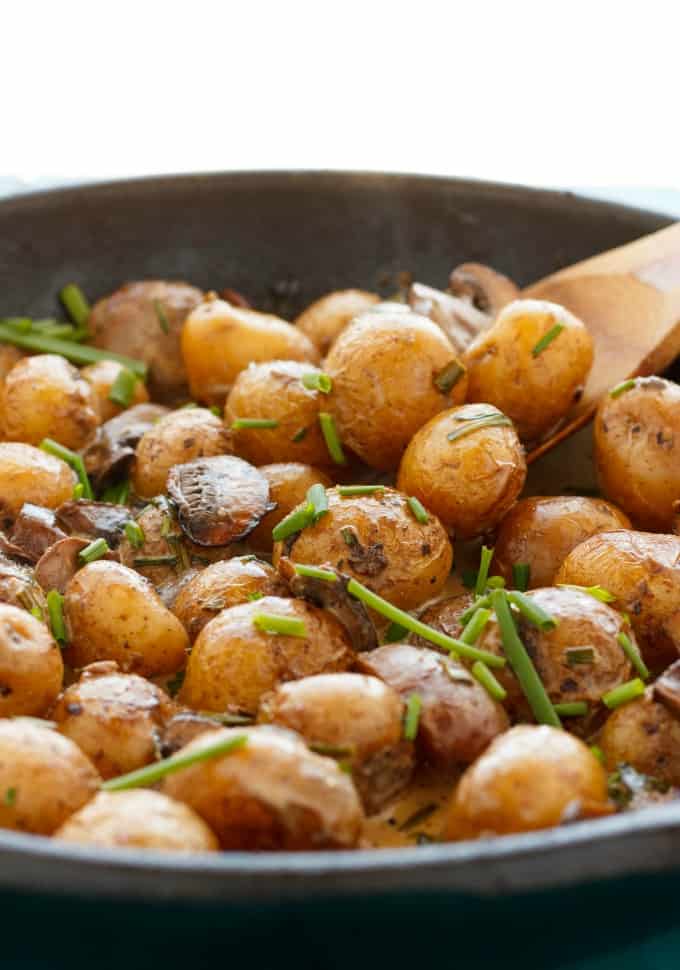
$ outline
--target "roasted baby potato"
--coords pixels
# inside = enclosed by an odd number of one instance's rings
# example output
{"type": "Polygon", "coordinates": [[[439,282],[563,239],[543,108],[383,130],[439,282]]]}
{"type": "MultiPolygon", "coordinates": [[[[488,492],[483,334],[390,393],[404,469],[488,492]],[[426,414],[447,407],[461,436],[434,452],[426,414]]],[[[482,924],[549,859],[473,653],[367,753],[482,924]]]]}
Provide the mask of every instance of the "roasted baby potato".
{"type": "Polygon", "coordinates": [[[252,548],[265,553],[271,553],[273,548],[272,529],[297,506],[305,501],[308,490],[315,484],[320,484],[329,489],[333,483],[324,472],[310,466],[296,462],[287,462],[260,466],[259,471],[268,479],[270,500],[275,507],[263,517],[259,524],[248,536],[248,543],[252,548]]]}
{"type": "Polygon", "coordinates": [[[312,750],[337,759],[348,767],[367,814],[374,814],[398,794],[409,781],[414,765],[413,744],[403,738],[403,724],[405,705],[398,693],[379,679],[354,673],[336,673],[313,676],[280,685],[272,694],[265,696],[260,707],[259,719],[292,730],[304,737],[312,750]]]}
{"type": "Polygon", "coordinates": [[[402,492],[417,497],[427,509],[437,515],[445,527],[464,539],[480,535],[494,527],[513,506],[523,487],[526,476],[526,463],[523,449],[514,429],[498,410],[490,406],[466,405],[437,414],[415,434],[405,451],[399,470],[397,485],[402,492]]]}
{"type": "Polygon", "coordinates": [[[246,745],[225,755],[198,763],[166,777],[162,783],[162,791],[192,807],[217,835],[223,849],[294,850],[354,847],[358,841],[363,817],[360,802],[351,780],[332,759],[311,752],[300,738],[287,731],[263,725],[258,727],[226,729],[201,735],[183,749],[185,753],[196,752],[222,739],[246,737],[246,745]]]}
{"type": "Polygon", "coordinates": [[[334,417],[341,441],[371,467],[387,471],[396,469],[410,439],[428,420],[441,411],[465,400],[467,382],[464,368],[460,364],[448,339],[435,323],[415,313],[370,312],[358,317],[337,339],[326,359],[324,369],[332,381],[332,389],[327,398],[326,410],[334,417]]]}
{"type": "Polygon", "coordinates": [[[47,712],[60,691],[63,678],[63,664],[59,648],[45,625],[29,613],[15,606],[0,604],[0,718],[18,715],[42,716],[47,712]]]}
{"type": "Polygon", "coordinates": [[[606,775],[600,762],[584,743],[566,732],[547,726],[518,725],[494,740],[486,752],[465,771],[451,800],[443,835],[446,840],[459,840],[529,831],[553,827],[569,821],[609,814],[606,775]]]}
{"type": "Polygon", "coordinates": [[[353,319],[381,301],[377,294],[355,289],[347,289],[329,293],[321,297],[305,309],[294,321],[295,325],[308,336],[323,356],[327,354],[334,341],[353,319]]]}
{"type": "MultiPolygon", "coordinates": [[[[96,404],[101,422],[106,422],[121,413],[125,409],[113,401],[109,396],[117,379],[125,368],[121,363],[111,360],[102,360],[81,369],[81,377],[89,383],[94,393],[96,404]]],[[[136,380],[131,401],[129,406],[134,406],[149,401],[149,394],[143,381],[136,380]]]]}
{"type": "Polygon", "coordinates": [[[555,425],[578,399],[593,362],[593,341],[584,324],[562,306],[544,301],[517,300],[504,307],[491,327],[472,342],[463,358],[468,371],[468,401],[493,403],[514,421],[522,441],[535,441],[555,425]]]}
{"type": "Polygon", "coordinates": [[[15,442],[0,442],[0,521],[11,521],[20,513],[22,506],[26,503],[41,505],[47,508],[56,508],[66,501],[72,498],[76,477],[67,464],[61,460],[31,445],[15,442]]]}

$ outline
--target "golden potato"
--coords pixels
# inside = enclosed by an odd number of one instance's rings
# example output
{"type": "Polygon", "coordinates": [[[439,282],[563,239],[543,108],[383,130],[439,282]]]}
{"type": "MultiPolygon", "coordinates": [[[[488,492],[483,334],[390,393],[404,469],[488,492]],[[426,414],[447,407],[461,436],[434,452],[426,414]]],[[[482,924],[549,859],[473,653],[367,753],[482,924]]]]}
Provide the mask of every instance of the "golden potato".
{"type": "MultiPolygon", "coordinates": [[[[461,620],[461,616],[472,604],[475,598],[473,594],[466,592],[440,600],[427,608],[420,616],[421,621],[453,638],[458,638],[463,631],[465,625],[461,620]]],[[[438,651],[437,646],[415,634],[410,634],[407,641],[415,645],[438,651]]]]}
{"type": "Polygon", "coordinates": [[[514,421],[522,441],[534,441],[550,430],[569,410],[580,394],[593,363],[593,341],[584,324],[563,307],[546,301],[515,300],[503,308],[492,326],[472,342],[464,356],[469,378],[468,401],[493,403],[514,421]],[[541,342],[554,332],[556,337],[541,349],[541,342]]]}
{"type": "Polygon", "coordinates": [[[29,503],[53,509],[72,498],[76,477],[68,465],[61,460],[31,445],[12,442],[0,442],[0,520],[13,520],[20,512],[23,505],[29,503]]]}
{"type": "Polygon", "coordinates": [[[40,716],[45,714],[56,698],[62,686],[63,668],[61,652],[46,626],[26,611],[10,605],[0,604],[0,718],[21,715],[40,716]]]}
{"type": "Polygon", "coordinates": [[[439,517],[444,526],[464,538],[480,535],[494,527],[513,506],[523,487],[526,476],[526,462],[522,446],[513,427],[502,423],[504,417],[493,407],[467,405],[438,414],[416,433],[407,448],[400,465],[397,486],[403,492],[417,497],[427,509],[439,517]]]}
{"type": "Polygon", "coordinates": [[[300,360],[318,364],[320,356],[315,346],[301,331],[275,316],[233,306],[223,300],[213,299],[200,304],[188,317],[182,332],[182,352],[188,375],[191,392],[196,399],[209,404],[223,404],[238,374],[252,362],[275,360],[300,360]]]}
{"type": "Polygon", "coordinates": [[[663,704],[654,699],[653,688],[648,688],[645,695],[612,711],[603,727],[597,743],[604,754],[608,770],[613,771],[621,764],[625,763],[644,774],[680,787],[680,719],[663,704]]]}
{"type": "Polygon", "coordinates": [[[181,702],[196,710],[223,712],[232,709],[256,713],[262,695],[276,687],[279,683],[320,673],[346,670],[355,660],[346,631],[332,615],[303,601],[267,596],[261,599],[224,610],[205,626],[196,640],[188,661],[185,678],[179,697],[181,702]],[[282,635],[266,632],[254,623],[258,614],[268,614],[303,621],[305,629],[305,636],[282,635]]]}
{"type": "Polygon", "coordinates": [[[329,511],[315,523],[274,547],[274,564],[285,553],[294,562],[320,565],[326,563],[351,576],[402,609],[414,609],[441,592],[450,572],[453,555],[452,547],[441,524],[433,514],[425,524],[419,523],[409,508],[406,496],[391,488],[366,495],[342,496],[337,489],[327,490],[329,511]]]}
{"type": "Polygon", "coordinates": [[[268,479],[270,491],[270,500],[276,507],[264,516],[258,525],[248,537],[248,543],[252,548],[265,553],[271,553],[273,548],[272,529],[298,505],[305,501],[309,488],[315,484],[320,484],[327,488],[333,486],[330,478],[323,472],[310,466],[296,462],[285,462],[260,466],[259,471],[268,479]]]}
{"type": "Polygon", "coordinates": [[[55,832],[54,837],[63,841],[97,847],[182,852],[209,852],[218,850],[218,840],[202,819],[188,806],[156,791],[138,789],[126,791],[101,792],[91,801],[73,815],[55,832]]]}
{"type": "Polygon", "coordinates": [[[487,750],[464,773],[454,793],[448,812],[443,835],[446,840],[459,840],[529,831],[553,827],[578,818],[595,817],[609,813],[606,775],[601,764],[584,743],[566,732],[547,726],[518,725],[495,739],[487,750]]]}
{"type": "Polygon", "coordinates": [[[121,564],[99,559],[83,567],[68,584],[65,595],[64,612],[68,635],[68,645],[65,656],[71,666],[79,668],[100,660],[114,660],[125,673],[132,672],[148,677],[172,673],[184,666],[189,640],[183,625],[164,606],[148,580],[121,564]]]}
{"type": "Polygon", "coordinates": [[[25,358],[19,361],[7,376],[0,390],[0,424],[3,439],[37,445],[47,436],[69,448],[79,450],[93,437],[100,422],[96,396],[88,383],[80,375],[77,369],[60,356],[45,354],[25,358]]]}
{"type": "Polygon", "coordinates": [[[438,326],[430,320],[415,313],[372,312],[364,314],[347,327],[336,341],[326,359],[324,369],[332,381],[332,390],[328,396],[326,410],[334,416],[341,441],[370,466],[382,470],[396,469],[410,439],[428,420],[441,411],[465,400],[467,381],[464,369],[460,366],[450,342],[438,326]]]}
{"type": "Polygon", "coordinates": [[[514,564],[524,563],[530,566],[529,587],[550,586],[557,571],[566,557],[578,544],[596,533],[630,528],[630,521],[617,507],[602,499],[577,496],[553,496],[549,497],[531,497],[520,500],[507,514],[498,527],[495,544],[495,553],[491,571],[504,577],[509,586],[513,583],[512,568],[514,564]]]}
{"type": "Polygon", "coordinates": [[[259,720],[287,728],[303,736],[313,750],[320,754],[335,757],[350,768],[352,777],[367,814],[373,814],[394,798],[408,784],[414,765],[413,744],[403,738],[404,702],[396,691],[379,679],[354,673],[320,674],[284,684],[264,698],[260,708],[259,720]]]}
{"type": "Polygon", "coordinates": [[[223,849],[276,850],[296,850],[352,847],[357,845],[363,817],[359,800],[351,780],[333,760],[309,751],[303,741],[290,732],[263,725],[258,727],[226,729],[201,735],[184,748],[183,752],[197,752],[219,740],[242,736],[248,738],[245,746],[222,756],[206,760],[168,776],[162,782],[162,791],[192,807],[217,835],[223,849]]]}
{"type": "MultiPolygon", "coordinates": [[[[119,414],[125,409],[111,400],[109,396],[114,385],[121,372],[125,369],[119,362],[111,360],[102,360],[81,369],[81,377],[89,383],[94,393],[96,404],[101,422],[105,422],[119,414]]],[[[143,381],[137,380],[135,384],[132,399],[129,406],[149,402],[149,394],[143,381]]]]}
{"type": "Polygon", "coordinates": [[[70,816],[94,796],[100,786],[100,778],[90,762],[78,746],[49,727],[27,719],[0,719],[0,828],[11,829],[45,835],[50,835],[70,816]]]}
{"type": "Polygon", "coordinates": [[[8,344],[0,344],[0,383],[4,381],[7,375],[13,368],[17,362],[26,356],[26,353],[22,351],[18,348],[8,344]]]}
{"type": "Polygon", "coordinates": [[[305,309],[294,321],[295,325],[308,336],[323,356],[327,354],[334,341],[352,320],[361,313],[370,310],[372,306],[380,302],[380,298],[377,294],[355,289],[329,292],[318,299],[305,309]]]}
{"type": "Polygon", "coordinates": [[[73,740],[90,759],[103,778],[110,778],[136,769],[159,758],[160,739],[165,722],[175,713],[175,705],[164,691],[143,677],[122,673],[116,663],[103,661],[85,667],[78,681],[67,687],[57,700],[50,715],[61,733],[73,740]]]}

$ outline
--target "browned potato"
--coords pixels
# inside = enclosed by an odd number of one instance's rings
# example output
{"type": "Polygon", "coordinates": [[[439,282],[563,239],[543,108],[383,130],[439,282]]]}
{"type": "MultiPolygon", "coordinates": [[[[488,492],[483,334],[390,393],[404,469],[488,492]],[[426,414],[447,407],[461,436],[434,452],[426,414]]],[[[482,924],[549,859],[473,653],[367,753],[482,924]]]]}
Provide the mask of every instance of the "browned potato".
{"type": "Polygon", "coordinates": [[[0,442],[0,520],[13,520],[20,513],[22,506],[26,503],[41,505],[47,508],[56,508],[72,497],[76,478],[74,474],[65,462],[31,445],[11,442],[0,442]]]}
{"type": "MultiPolygon", "coordinates": [[[[429,607],[419,616],[422,622],[437,629],[451,637],[458,638],[463,631],[465,625],[461,620],[461,616],[472,604],[474,597],[472,593],[463,593],[440,600],[429,607]]],[[[419,646],[430,649],[439,650],[437,646],[412,633],[409,637],[409,641],[419,646]]]]}
{"type": "Polygon", "coordinates": [[[325,395],[317,390],[306,388],[302,381],[303,377],[320,373],[315,366],[297,361],[269,361],[250,365],[238,374],[226,402],[225,423],[231,429],[234,451],[253,464],[260,465],[293,459],[313,465],[327,465],[332,463],[319,423],[319,412],[324,409],[325,395]],[[237,428],[233,426],[239,417],[272,420],[278,423],[275,428],[237,428]]]}
{"type": "Polygon", "coordinates": [[[200,290],[186,283],[149,280],[126,284],[111,295],[97,302],[92,309],[89,319],[89,324],[95,346],[145,361],[149,367],[149,389],[153,400],[165,403],[176,403],[186,396],[186,376],[180,348],[180,335],[186,317],[204,298],[200,290]]]}
{"type": "Polygon", "coordinates": [[[602,398],[597,411],[594,427],[595,459],[600,486],[605,494],[620,505],[638,527],[649,530],[671,532],[674,522],[674,503],[680,496],[680,462],[674,443],[677,433],[680,447],[680,386],[659,377],[636,378],[632,387],[614,396],[607,394],[602,398]]]}
{"type": "Polygon", "coordinates": [[[59,648],[45,625],[26,611],[10,605],[0,604],[0,718],[18,715],[40,716],[45,714],[56,698],[62,686],[63,674],[63,664],[59,648]]]}
{"type": "Polygon", "coordinates": [[[27,355],[18,348],[8,344],[0,344],[0,383],[4,381],[6,377],[13,368],[17,362],[27,355]]]}
{"type": "Polygon", "coordinates": [[[50,836],[71,815],[96,794],[101,781],[91,763],[76,744],[51,729],[31,720],[19,718],[0,720],[0,827],[50,836]]]}
{"type": "Polygon", "coordinates": [[[441,411],[465,400],[467,381],[464,369],[459,365],[451,343],[438,326],[430,320],[415,313],[372,312],[364,314],[347,327],[334,344],[325,362],[325,371],[333,381],[326,408],[334,417],[341,441],[370,466],[382,470],[396,469],[410,439],[428,420],[441,411]]]}
{"type": "Polygon", "coordinates": [[[116,663],[104,661],[87,666],[81,673],[80,680],[66,688],[58,699],[50,715],[61,733],[73,740],[90,759],[103,778],[109,778],[129,772],[159,758],[160,737],[165,723],[175,712],[175,706],[166,693],[145,678],[121,672],[116,663]]]}
{"type": "Polygon", "coordinates": [[[183,626],[164,606],[148,580],[121,564],[99,559],[83,567],[68,584],[65,595],[64,612],[68,634],[68,646],[65,656],[70,665],[79,668],[100,660],[116,661],[122,670],[150,677],[174,672],[184,665],[189,641],[183,626]]]}
{"type": "Polygon", "coordinates": [[[631,765],[637,771],[675,786],[680,786],[680,718],[662,703],[654,699],[654,688],[648,688],[645,695],[614,710],[607,720],[599,736],[598,744],[604,754],[607,768],[612,772],[622,763],[631,765]]]}
{"type": "Polygon", "coordinates": [[[99,847],[181,852],[209,852],[218,850],[218,840],[202,819],[188,806],[159,792],[139,789],[127,791],[102,792],[67,820],[55,834],[55,838],[68,842],[99,847]]]}
{"type": "Polygon", "coordinates": [[[523,487],[526,476],[526,462],[522,446],[513,427],[502,423],[503,416],[494,407],[470,405],[451,409],[435,416],[416,433],[407,448],[400,465],[397,486],[404,493],[415,496],[451,530],[461,537],[467,538],[482,534],[495,526],[513,506],[523,487]],[[449,436],[462,431],[461,436],[450,441],[449,436]],[[480,414],[480,424],[475,423],[480,414]],[[482,423],[489,418],[492,423],[482,423]]]}
{"type": "Polygon", "coordinates": [[[305,501],[308,490],[313,484],[320,484],[327,488],[331,488],[332,482],[325,473],[308,465],[292,462],[286,462],[260,466],[259,471],[268,479],[270,491],[270,500],[276,507],[264,516],[258,525],[248,537],[248,543],[253,549],[270,554],[273,548],[272,529],[298,505],[305,501]]]}
{"type": "MultiPolygon", "coordinates": [[[[81,375],[91,386],[95,396],[96,404],[100,418],[100,422],[105,422],[119,414],[125,409],[111,400],[109,396],[116,381],[124,367],[119,362],[111,360],[103,360],[82,368],[81,375]]],[[[137,379],[129,407],[148,402],[149,394],[143,381],[137,379]]]]}
{"type": "Polygon", "coordinates": [[[471,762],[484,750],[494,737],[507,729],[509,722],[506,712],[468,672],[461,664],[432,650],[420,648],[404,643],[386,645],[358,655],[357,664],[358,669],[383,680],[406,700],[413,694],[419,694],[422,704],[418,727],[417,746],[423,759],[442,767],[450,767],[471,762]]]}
{"type": "Polygon", "coordinates": [[[44,354],[25,358],[19,361],[7,376],[0,390],[0,423],[3,439],[37,445],[47,436],[69,448],[79,450],[92,438],[100,421],[96,396],[88,383],[80,375],[77,369],[60,356],[44,354]]]}
{"type": "Polygon", "coordinates": [[[309,337],[322,355],[326,355],[335,340],[351,321],[360,314],[371,309],[373,305],[379,303],[380,298],[377,294],[355,289],[347,289],[329,293],[321,297],[305,309],[294,321],[298,328],[309,337]]]}
{"type": "Polygon", "coordinates": [[[185,679],[179,696],[182,703],[197,710],[224,712],[230,708],[255,713],[263,694],[277,687],[279,683],[324,672],[342,671],[351,666],[354,658],[347,634],[339,622],[330,614],[303,601],[267,596],[261,599],[224,610],[203,628],[195,643],[188,662],[185,679]],[[303,621],[306,636],[277,635],[260,629],[254,622],[258,614],[269,614],[303,621]]]}
{"type": "Polygon", "coordinates": [[[294,731],[303,736],[313,750],[320,754],[337,758],[351,768],[352,777],[367,814],[376,813],[408,784],[414,765],[413,744],[403,738],[404,703],[397,692],[377,678],[353,673],[337,673],[313,676],[281,685],[271,694],[264,698],[260,708],[259,719],[294,731]]]}
{"type": "Polygon", "coordinates": [[[258,727],[226,729],[201,735],[183,749],[186,753],[199,751],[219,740],[240,736],[248,738],[245,746],[228,754],[201,762],[166,777],[162,783],[162,791],[192,807],[215,832],[223,849],[272,850],[295,850],[354,847],[358,842],[363,817],[359,800],[351,780],[333,760],[309,751],[303,741],[290,732],[263,725],[258,727]]]}
{"type": "Polygon", "coordinates": [[[261,596],[285,596],[287,591],[285,585],[270,565],[252,556],[243,556],[211,564],[193,577],[179,592],[173,607],[173,612],[183,624],[193,642],[205,625],[224,609],[244,603],[261,596]]]}
{"type": "Polygon", "coordinates": [[[451,801],[443,835],[446,840],[459,840],[529,831],[553,827],[578,818],[596,817],[611,812],[607,797],[607,781],[603,766],[584,743],[566,732],[547,726],[518,725],[494,740],[486,752],[464,772],[451,801]]]}
{"type": "Polygon", "coordinates": [[[220,419],[205,408],[188,408],[175,411],[159,419],[156,424],[143,434],[137,446],[132,478],[133,487],[138,495],[149,499],[165,491],[168,475],[172,467],[202,457],[222,455],[231,450],[228,434],[220,419]]]}
{"type": "Polygon", "coordinates": [[[495,405],[513,420],[523,441],[534,441],[550,430],[567,412],[580,395],[593,362],[593,341],[584,324],[563,307],[546,301],[516,300],[503,308],[491,328],[480,335],[469,347],[464,358],[469,377],[468,400],[476,402],[488,402],[495,405]],[[542,350],[539,343],[558,327],[562,328],[542,350]]]}
{"type": "Polygon", "coordinates": [[[274,551],[274,564],[284,552],[295,562],[313,564],[329,563],[340,571],[352,576],[400,608],[413,609],[440,593],[450,572],[453,554],[450,542],[441,524],[433,514],[425,524],[418,523],[411,511],[404,495],[388,487],[368,495],[342,497],[336,488],[327,491],[329,511],[314,524],[282,543],[276,543],[274,551]]]}
{"type": "Polygon", "coordinates": [[[500,574],[511,584],[513,564],[525,563],[530,566],[530,587],[549,586],[552,582],[555,574],[566,557],[578,544],[596,533],[630,528],[630,520],[615,506],[601,499],[576,496],[554,496],[550,497],[533,497],[520,500],[506,515],[498,528],[492,572],[500,574]]]}
{"type": "Polygon", "coordinates": [[[300,330],[275,316],[233,306],[223,300],[213,299],[202,303],[188,317],[182,333],[182,352],[188,375],[191,392],[196,399],[209,404],[223,404],[238,374],[252,362],[275,360],[300,360],[318,364],[320,357],[315,346],[300,330]]]}

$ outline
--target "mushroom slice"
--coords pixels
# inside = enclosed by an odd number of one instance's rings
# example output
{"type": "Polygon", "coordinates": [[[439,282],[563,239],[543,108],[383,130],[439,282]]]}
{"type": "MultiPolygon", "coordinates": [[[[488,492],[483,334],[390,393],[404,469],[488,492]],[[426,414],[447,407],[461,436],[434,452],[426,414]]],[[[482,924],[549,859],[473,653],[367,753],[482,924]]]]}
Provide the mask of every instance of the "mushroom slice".
{"type": "MultiPolygon", "coordinates": [[[[35,567],[35,579],[45,592],[56,590],[63,594],[70,580],[83,565],[79,559],[79,553],[90,544],[88,540],[75,537],[67,537],[53,544],[43,555],[35,567]]],[[[117,560],[117,554],[109,552],[103,558],[111,560],[117,560]]]]}
{"type": "Polygon", "coordinates": [[[243,538],[255,528],[263,516],[275,507],[269,500],[269,482],[260,471],[242,459],[232,456],[216,456],[196,460],[172,467],[168,477],[167,492],[176,505],[179,525],[191,540],[200,546],[223,546],[243,538]]]}
{"type": "Polygon", "coordinates": [[[56,521],[71,534],[92,538],[104,538],[111,547],[117,546],[121,539],[125,525],[130,519],[130,510],[124,506],[102,502],[77,500],[64,503],[56,510],[56,521]]]}
{"type": "Polygon", "coordinates": [[[656,681],[653,686],[652,690],[653,700],[661,702],[675,717],[680,717],[680,659],[671,664],[656,681]]]}
{"type": "Polygon", "coordinates": [[[208,731],[214,731],[223,726],[219,721],[192,711],[180,711],[166,723],[161,739],[160,748],[160,753],[163,758],[169,757],[200,735],[208,731]]]}
{"type": "Polygon", "coordinates": [[[457,353],[462,353],[477,336],[489,328],[492,322],[491,316],[478,310],[471,302],[419,283],[413,283],[408,292],[408,303],[415,312],[427,317],[437,324],[449,339],[457,353]]]}
{"type": "Polygon", "coordinates": [[[97,488],[101,488],[112,481],[125,475],[134,457],[136,447],[143,434],[153,426],[160,418],[169,413],[169,409],[160,405],[146,403],[133,406],[100,426],[94,441],[82,452],[88,474],[92,477],[97,488]]]}
{"type": "Polygon", "coordinates": [[[54,511],[25,502],[16,520],[8,537],[9,542],[20,551],[22,557],[35,564],[50,546],[61,539],[66,538],[66,534],[58,527],[54,511]]]}
{"type": "Polygon", "coordinates": [[[494,318],[506,304],[518,298],[520,293],[519,288],[510,278],[483,264],[471,262],[461,264],[453,269],[449,278],[449,291],[453,295],[467,301],[478,310],[494,318]]]}

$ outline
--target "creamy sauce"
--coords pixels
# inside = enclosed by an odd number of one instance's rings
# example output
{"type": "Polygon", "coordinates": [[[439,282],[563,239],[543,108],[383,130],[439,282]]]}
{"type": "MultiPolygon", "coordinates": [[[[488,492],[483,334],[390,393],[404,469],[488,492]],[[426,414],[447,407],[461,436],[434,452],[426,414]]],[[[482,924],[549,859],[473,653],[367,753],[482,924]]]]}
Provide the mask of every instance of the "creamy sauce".
{"type": "Polygon", "coordinates": [[[360,847],[367,848],[389,848],[416,845],[424,841],[438,841],[444,824],[445,812],[460,772],[435,772],[430,769],[420,769],[408,789],[394,802],[380,813],[365,820],[360,847]]]}

